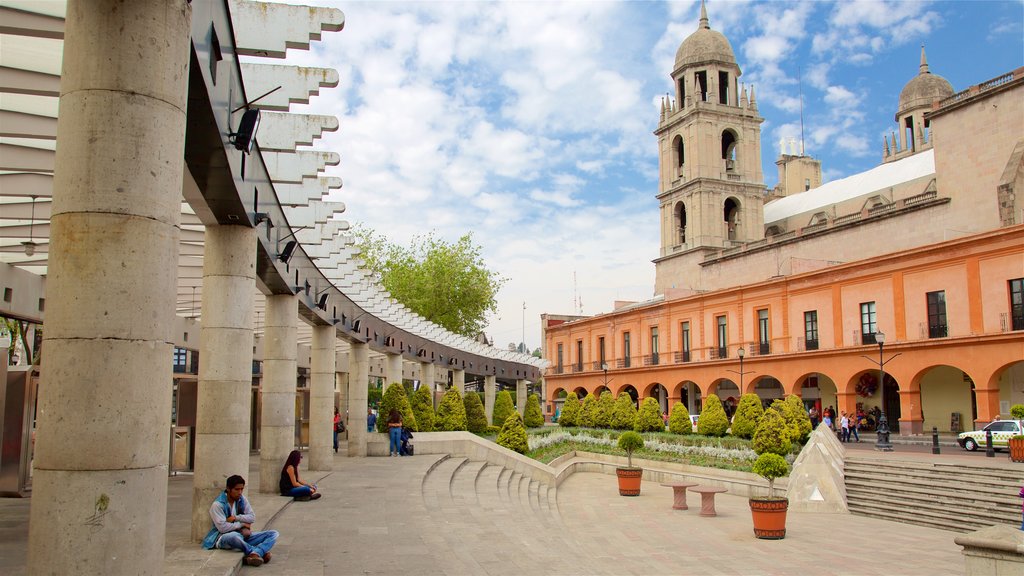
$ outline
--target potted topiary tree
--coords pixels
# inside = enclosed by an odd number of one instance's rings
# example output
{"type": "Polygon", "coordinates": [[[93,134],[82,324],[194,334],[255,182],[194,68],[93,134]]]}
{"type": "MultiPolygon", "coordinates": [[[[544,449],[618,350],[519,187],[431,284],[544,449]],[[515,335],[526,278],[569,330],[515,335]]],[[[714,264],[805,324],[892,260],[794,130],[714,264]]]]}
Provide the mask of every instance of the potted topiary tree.
{"type": "Polygon", "coordinates": [[[643,469],[639,467],[633,467],[631,459],[632,453],[644,446],[644,441],[642,436],[638,433],[634,431],[628,431],[619,436],[618,443],[618,447],[626,452],[627,458],[627,467],[618,467],[616,470],[618,480],[619,492],[621,496],[638,496],[640,493],[643,469]]]}
{"type": "MultiPolygon", "coordinates": [[[[1014,435],[1008,441],[1009,456],[1012,462],[1024,462],[1024,435],[1014,435]]],[[[1012,418],[1019,421],[1024,425],[1024,404],[1016,404],[1011,407],[1010,413],[1012,418]]]]}
{"type": "Polygon", "coordinates": [[[752,470],[769,481],[769,497],[750,497],[749,502],[756,537],[766,539],[781,539],[785,537],[785,523],[788,506],[788,497],[774,497],[774,479],[787,475],[789,468],[783,456],[791,450],[790,428],[785,419],[774,406],[763,413],[753,437],[753,448],[759,455],[752,470]]]}

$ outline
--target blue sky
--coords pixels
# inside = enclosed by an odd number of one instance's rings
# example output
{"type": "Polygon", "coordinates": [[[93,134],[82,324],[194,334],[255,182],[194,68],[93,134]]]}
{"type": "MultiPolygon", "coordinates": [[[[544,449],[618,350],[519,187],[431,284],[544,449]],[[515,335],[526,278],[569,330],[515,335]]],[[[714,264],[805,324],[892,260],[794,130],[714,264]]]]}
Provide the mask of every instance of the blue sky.
{"type": "MultiPolygon", "coordinates": [[[[499,347],[524,338],[530,348],[540,346],[540,313],[609,312],[614,301],[652,298],[658,240],[656,127],[660,96],[673,89],[670,74],[678,45],[697,28],[699,2],[304,2],[339,7],[347,17],[344,31],[325,35],[310,53],[289,51],[289,63],[332,67],[340,71],[341,85],[313,99],[307,111],[338,115],[341,130],[326,136],[317,147],[339,151],[343,162],[329,173],[343,177],[346,186],[332,197],[347,203],[346,220],[363,222],[402,243],[431,230],[451,240],[470,230],[491,266],[508,279],[487,332],[499,347]]],[[[959,91],[1024,65],[1024,4],[1020,1],[882,1],[808,2],[713,0],[707,4],[711,27],[728,36],[743,74],[739,81],[754,86],[762,117],[762,158],[767,187],[775,184],[779,138],[799,137],[798,67],[802,71],[806,152],[822,160],[825,181],[864,171],[880,163],[884,135],[893,130],[899,91],[917,73],[921,43],[926,47],[931,71],[946,78],[959,91]]]]}

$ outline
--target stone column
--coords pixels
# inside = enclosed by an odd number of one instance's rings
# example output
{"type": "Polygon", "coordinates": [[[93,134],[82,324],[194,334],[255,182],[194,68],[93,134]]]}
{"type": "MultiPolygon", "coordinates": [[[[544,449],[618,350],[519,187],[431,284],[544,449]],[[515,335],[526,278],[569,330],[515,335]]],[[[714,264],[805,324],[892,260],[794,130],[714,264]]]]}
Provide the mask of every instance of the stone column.
{"type": "MultiPolygon", "coordinates": [[[[348,411],[349,415],[348,438],[348,457],[365,457],[367,453],[367,425],[369,362],[369,344],[357,342],[351,344],[349,364],[348,411]]],[[[386,417],[381,414],[377,417],[386,417]]]]}
{"type": "Polygon", "coordinates": [[[331,470],[333,466],[333,426],[334,386],[336,370],[335,355],[335,328],[331,326],[314,326],[312,338],[310,401],[310,435],[309,470],[331,470]]]}
{"type": "MultiPolygon", "coordinates": [[[[434,367],[432,363],[428,362],[420,362],[420,376],[421,386],[427,386],[431,393],[432,403],[434,396],[434,367]]],[[[436,411],[437,406],[434,407],[436,411]]]]}
{"type": "Polygon", "coordinates": [[[465,395],[465,370],[459,369],[453,369],[453,386],[459,391],[461,395],[465,395]]]}
{"type": "Polygon", "coordinates": [[[298,297],[290,294],[265,296],[266,310],[263,343],[263,376],[261,386],[260,469],[259,493],[274,494],[279,492],[280,470],[289,453],[295,448],[295,428],[297,365],[297,329],[298,297]]]}
{"type": "Polygon", "coordinates": [[[998,388],[976,388],[975,393],[976,397],[977,417],[974,422],[975,428],[979,430],[993,420],[998,419],[1000,415],[999,408],[999,400],[1000,392],[998,388]]]}
{"type": "Polygon", "coordinates": [[[67,7],[52,209],[45,335],[46,362],[42,366],[28,549],[29,574],[161,574],[164,555],[173,322],[175,305],[191,12],[186,0],[165,2],[71,1],[67,7]]]}
{"type": "Polygon", "coordinates": [[[520,379],[516,381],[516,398],[517,410],[520,416],[524,416],[527,401],[528,381],[524,379],[520,379]]]}
{"type": "Polygon", "coordinates": [[[486,375],[484,381],[485,412],[488,424],[493,424],[493,415],[496,392],[496,376],[492,375],[486,375]]]}
{"type": "Polygon", "coordinates": [[[385,374],[386,382],[385,389],[392,383],[397,383],[401,384],[403,380],[403,360],[401,354],[387,353],[386,355],[385,374]]]}
{"type": "Polygon", "coordinates": [[[249,464],[253,329],[252,321],[255,284],[256,230],[242,226],[207,226],[205,233],[199,379],[197,404],[194,476],[192,507],[192,539],[199,542],[212,526],[208,513],[211,502],[225,489],[225,480],[229,475],[239,474],[248,479],[249,464]]]}

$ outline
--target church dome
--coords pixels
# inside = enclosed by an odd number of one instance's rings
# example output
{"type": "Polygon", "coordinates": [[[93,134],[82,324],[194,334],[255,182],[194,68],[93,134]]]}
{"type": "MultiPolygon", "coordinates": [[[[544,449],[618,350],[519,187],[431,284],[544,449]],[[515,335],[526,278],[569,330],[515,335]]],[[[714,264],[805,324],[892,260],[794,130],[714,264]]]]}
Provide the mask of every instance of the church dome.
{"type": "Polygon", "coordinates": [[[941,100],[955,94],[952,85],[943,77],[930,73],[923,45],[922,47],[919,74],[909,81],[904,87],[900,94],[897,118],[906,112],[922,106],[930,106],[935,100],[941,100]]]}
{"type": "Polygon", "coordinates": [[[735,65],[736,61],[732,48],[727,38],[720,32],[710,29],[709,23],[705,7],[702,2],[700,23],[698,29],[684,40],[677,51],[675,63],[676,69],[702,62],[713,61],[722,62],[735,65]]]}

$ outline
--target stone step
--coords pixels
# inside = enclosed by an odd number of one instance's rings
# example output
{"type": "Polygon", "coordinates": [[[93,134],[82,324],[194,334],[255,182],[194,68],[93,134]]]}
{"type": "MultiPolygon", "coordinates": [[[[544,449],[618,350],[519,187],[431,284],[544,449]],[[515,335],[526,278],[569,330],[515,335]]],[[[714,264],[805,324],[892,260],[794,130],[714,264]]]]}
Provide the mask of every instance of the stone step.
{"type": "Polygon", "coordinates": [[[513,471],[502,467],[496,480],[496,488],[503,501],[507,504],[511,504],[511,501],[509,487],[509,481],[513,471]]]}
{"type": "Polygon", "coordinates": [[[889,510],[901,512],[910,515],[929,512],[954,521],[975,522],[985,525],[1000,523],[1013,523],[1020,520],[1020,507],[997,507],[990,504],[975,504],[956,499],[928,498],[922,495],[899,492],[883,493],[869,487],[853,488],[847,486],[848,505],[851,509],[862,504],[883,505],[889,510]]]}
{"type": "Polygon", "coordinates": [[[947,513],[938,513],[928,510],[909,511],[905,509],[894,509],[891,504],[885,503],[877,504],[869,502],[849,502],[849,509],[851,513],[880,519],[924,526],[958,532],[968,532],[993,525],[998,522],[985,522],[953,518],[947,513]]]}
{"type": "Polygon", "coordinates": [[[873,470],[895,470],[912,472],[916,471],[927,471],[931,473],[956,477],[962,477],[1002,479],[1006,477],[1008,472],[1016,472],[1016,467],[1007,467],[1006,463],[962,463],[951,464],[947,463],[917,462],[867,458],[852,456],[847,456],[845,463],[846,468],[873,470]]]}
{"type": "Polygon", "coordinates": [[[482,470],[487,464],[481,461],[467,461],[464,465],[459,468],[454,475],[451,487],[453,499],[457,503],[475,509],[479,507],[479,502],[476,487],[477,478],[482,470]]]}
{"type": "Polygon", "coordinates": [[[421,488],[425,504],[429,507],[453,507],[451,484],[456,471],[466,463],[467,459],[460,457],[449,457],[442,460],[428,470],[421,484],[421,488]]]}
{"type": "Polygon", "coordinates": [[[904,468],[896,467],[875,467],[867,465],[851,465],[847,464],[844,469],[845,475],[850,476],[879,477],[891,477],[906,480],[920,480],[930,482],[968,482],[979,487],[996,488],[1001,488],[1007,485],[1012,474],[1004,470],[997,473],[980,472],[969,470],[943,469],[904,468]]]}
{"type": "Polygon", "coordinates": [[[874,477],[846,476],[847,490],[854,488],[904,493],[911,498],[937,499],[962,502],[966,505],[981,503],[1014,509],[1020,508],[1019,492],[1012,487],[998,489],[972,486],[968,483],[930,483],[922,481],[905,481],[888,477],[874,477]]]}

